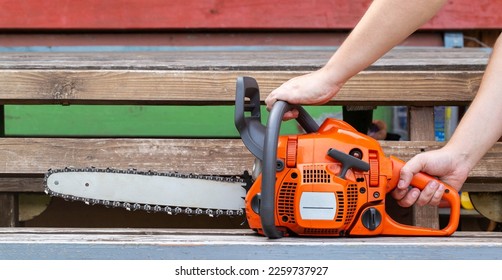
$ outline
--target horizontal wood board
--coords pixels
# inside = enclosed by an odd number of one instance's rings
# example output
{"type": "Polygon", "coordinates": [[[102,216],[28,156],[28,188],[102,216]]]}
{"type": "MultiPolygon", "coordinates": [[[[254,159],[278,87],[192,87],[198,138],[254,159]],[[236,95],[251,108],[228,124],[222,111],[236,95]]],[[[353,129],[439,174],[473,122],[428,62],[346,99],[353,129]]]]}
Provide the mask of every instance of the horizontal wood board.
{"type": "Polygon", "coordinates": [[[479,260],[502,259],[502,234],[494,232],[456,232],[450,237],[382,237],[360,238],[284,238],[272,241],[264,237],[256,235],[250,230],[199,230],[177,229],[104,229],[32,228],[1,228],[0,233],[0,259],[137,259],[185,259],[189,260],[218,259],[244,260],[249,259],[351,259],[355,260],[396,259],[426,260],[451,259],[474,259],[479,260]]]}
{"type": "MultiPolygon", "coordinates": [[[[0,166],[0,172],[5,178],[10,175],[39,176],[43,174],[49,169],[54,169],[68,167],[87,167],[94,166],[100,168],[135,168],[139,170],[153,170],[161,172],[180,171],[178,172],[211,175],[240,175],[246,170],[251,170],[254,159],[253,155],[247,150],[240,139],[144,139],[124,138],[120,139],[102,138],[97,139],[83,138],[9,138],[0,138],[0,160],[5,163],[0,166]]],[[[394,156],[406,160],[421,152],[439,148],[443,144],[433,141],[382,141],[381,144],[385,154],[394,156]]],[[[501,179],[502,161],[502,144],[496,144],[471,172],[470,177],[482,179],[486,178],[501,179]]]]}
{"type": "MultiPolygon", "coordinates": [[[[292,77],[318,69],[328,60],[332,52],[322,51],[299,52],[295,51],[265,51],[261,52],[190,52],[108,53],[0,53],[0,103],[5,104],[233,104],[235,97],[235,81],[238,76],[251,76],[258,80],[263,100],[269,92],[292,77]]],[[[329,104],[335,105],[358,104],[401,105],[464,105],[471,101],[477,91],[482,75],[490,54],[489,50],[481,49],[449,50],[438,48],[397,48],[349,81],[342,90],[329,104]]]]}
{"type": "MultiPolygon", "coordinates": [[[[335,47],[322,50],[311,50],[307,48],[303,50],[225,51],[182,51],[134,52],[66,52],[53,53],[49,52],[0,52],[0,69],[17,69],[21,70],[36,69],[44,69],[55,70],[62,69],[73,70],[77,69],[86,70],[210,70],[214,71],[223,70],[306,70],[317,69],[326,63],[336,49],[335,47]]],[[[441,47],[396,47],[367,69],[370,70],[483,70],[488,60],[491,50],[483,48],[469,48],[449,49],[441,47]]]]}

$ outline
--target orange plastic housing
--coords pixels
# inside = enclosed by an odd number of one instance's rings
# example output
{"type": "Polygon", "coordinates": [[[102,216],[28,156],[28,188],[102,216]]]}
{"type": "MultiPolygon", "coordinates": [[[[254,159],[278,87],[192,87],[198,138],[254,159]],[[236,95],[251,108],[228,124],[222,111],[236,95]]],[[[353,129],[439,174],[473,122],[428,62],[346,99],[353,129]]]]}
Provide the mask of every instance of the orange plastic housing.
{"type": "MultiPolygon", "coordinates": [[[[452,234],[457,229],[460,211],[460,200],[457,192],[449,186],[443,197],[451,205],[450,223],[443,229],[432,229],[400,224],[394,221],[385,211],[385,195],[395,188],[403,162],[395,158],[385,156],[378,142],[369,136],[359,133],[344,121],[333,119],[327,119],[316,133],[279,137],[277,156],[278,161],[282,163],[276,172],[275,199],[275,226],[286,235],[319,236],[352,236],[389,235],[443,236],[452,234]],[[350,168],[341,179],[342,164],[326,153],[332,148],[353,156],[369,164],[369,170],[365,171],[350,168]]],[[[258,207],[261,187],[261,174],[254,183],[246,197],[246,211],[249,227],[263,234],[258,207]]],[[[423,189],[429,180],[436,180],[421,172],[415,176],[412,182],[412,186],[423,189]]]]}

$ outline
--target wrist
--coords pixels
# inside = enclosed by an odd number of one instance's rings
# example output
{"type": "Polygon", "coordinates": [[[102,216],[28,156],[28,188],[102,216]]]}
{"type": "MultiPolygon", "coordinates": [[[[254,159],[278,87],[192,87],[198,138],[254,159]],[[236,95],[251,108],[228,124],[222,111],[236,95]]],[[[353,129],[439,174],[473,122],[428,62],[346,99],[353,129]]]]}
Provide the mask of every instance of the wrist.
{"type": "Polygon", "coordinates": [[[342,70],[336,67],[335,67],[328,64],[318,70],[319,74],[323,77],[322,78],[325,82],[325,84],[331,88],[336,89],[337,91],[341,89],[350,77],[345,77],[342,70]]]}
{"type": "Polygon", "coordinates": [[[442,149],[445,153],[451,156],[452,164],[457,170],[462,170],[467,173],[477,164],[478,159],[475,158],[473,154],[468,151],[463,145],[457,145],[451,141],[444,145],[442,149]]]}

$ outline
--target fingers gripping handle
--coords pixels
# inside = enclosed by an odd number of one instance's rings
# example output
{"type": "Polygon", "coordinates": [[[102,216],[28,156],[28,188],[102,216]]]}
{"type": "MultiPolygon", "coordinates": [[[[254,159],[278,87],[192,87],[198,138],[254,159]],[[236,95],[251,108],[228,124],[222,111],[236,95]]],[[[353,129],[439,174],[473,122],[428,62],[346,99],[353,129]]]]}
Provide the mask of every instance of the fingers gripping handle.
{"type": "MultiPolygon", "coordinates": [[[[263,160],[263,147],[266,127],[261,123],[260,98],[260,94],[258,85],[255,79],[251,77],[238,77],[236,84],[236,91],[235,110],[234,117],[235,125],[240,135],[243,142],[250,152],[258,159],[263,160]],[[246,112],[250,112],[249,116],[246,116],[246,112]],[[245,101],[249,98],[249,102],[245,101]]],[[[316,132],[318,131],[319,127],[315,121],[302,106],[288,106],[288,110],[294,108],[298,110],[299,114],[296,120],[307,133],[316,132]]],[[[276,119],[280,121],[285,112],[276,119]]]]}
{"type": "MultiPolygon", "coordinates": [[[[435,229],[404,225],[398,223],[394,221],[389,217],[387,223],[386,230],[390,231],[387,233],[396,233],[402,235],[419,235],[442,236],[448,236],[454,233],[458,226],[460,215],[460,199],[457,190],[445,183],[427,174],[421,172],[414,175],[411,182],[411,186],[415,187],[421,190],[423,190],[432,179],[445,186],[445,191],[442,198],[448,202],[450,206],[450,217],[448,225],[442,229],[435,229]]],[[[399,159],[391,156],[392,167],[393,173],[392,178],[388,185],[387,193],[393,190],[397,185],[400,175],[400,171],[405,163],[399,159]]]]}

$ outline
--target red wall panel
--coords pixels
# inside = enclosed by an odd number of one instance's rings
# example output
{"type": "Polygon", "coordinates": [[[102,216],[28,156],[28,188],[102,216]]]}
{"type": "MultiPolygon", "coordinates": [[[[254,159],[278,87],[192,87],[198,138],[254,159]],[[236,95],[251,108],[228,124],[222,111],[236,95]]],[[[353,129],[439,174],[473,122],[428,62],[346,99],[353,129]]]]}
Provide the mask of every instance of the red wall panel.
{"type": "MultiPolygon", "coordinates": [[[[130,0],[107,1],[103,0],[0,0],[0,29],[30,29],[34,30],[69,29],[84,29],[88,30],[105,29],[113,30],[120,29],[322,29],[352,29],[372,0],[305,0],[301,1],[281,0],[130,0]]],[[[450,0],[438,15],[422,28],[427,29],[495,29],[502,28],[502,0],[450,0]]]]}

